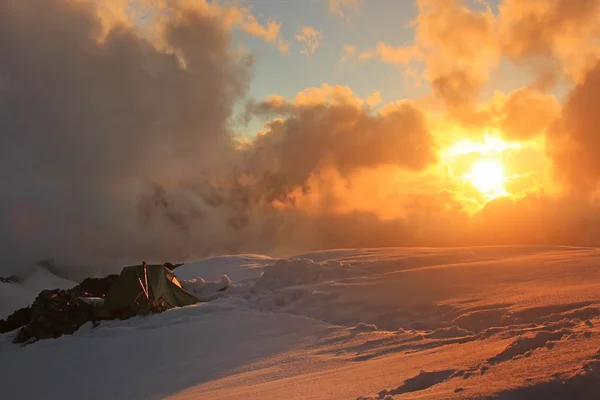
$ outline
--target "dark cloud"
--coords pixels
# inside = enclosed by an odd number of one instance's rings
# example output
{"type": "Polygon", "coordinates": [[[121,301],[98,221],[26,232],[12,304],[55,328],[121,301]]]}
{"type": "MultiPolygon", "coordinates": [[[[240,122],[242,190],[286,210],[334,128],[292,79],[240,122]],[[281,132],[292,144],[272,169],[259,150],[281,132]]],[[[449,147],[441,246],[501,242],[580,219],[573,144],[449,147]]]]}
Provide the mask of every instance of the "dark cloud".
{"type": "Polygon", "coordinates": [[[548,140],[549,154],[554,162],[556,172],[566,185],[573,188],[590,192],[595,190],[600,179],[600,159],[598,155],[600,151],[600,114],[597,110],[597,100],[600,93],[600,61],[585,76],[582,83],[576,86],[568,95],[562,110],[560,119],[555,125],[549,135],[548,140]]]}
{"type": "Polygon", "coordinates": [[[248,150],[249,164],[255,170],[250,173],[257,174],[256,170],[269,171],[269,189],[273,190],[271,198],[276,198],[306,184],[312,174],[317,173],[321,167],[333,167],[344,176],[359,168],[373,168],[386,165],[393,165],[403,169],[419,171],[436,161],[432,137],[429,130],[426,118],[422,111],[410,103],[402,103],[386,110],[384,114],[371,114],[364,108],[351,104],[321,104],[295,105],[287,103],[270,104],[263,103],[256,105],[256,110],[270,115],[280,113],[285,117],[269,123],[265,132],[254,141],[248,150]]]}
{"type": "MultiPolygon", "coordinates": [[[[91,255],[127,256],[129,245],[135,256],[160,235],[155,234],[164,225],[150,227],[136,224],[133,210],[151,182],[166,184],[207,171],[232,150],[233,144],[227,125],[234,102],[243,95],[247,84],[249,60],[235,58],[229,50],[230,34],[217,19],[191,9],[179,9],[178,18],[164,25],[162,40],[167,49],[160,49],[129,27],[115,24],[102,40],[103,27],[96,11],[89,3],[64,0],[33,1],[25,0],[6,0],[0,15],[0,124],[0,171],[5,189],[0,197],[2,213],[2,253],[11,261],[49,255],[59,257],[91,255]]],[[[169,214],[174,225],[181,226],[176,213],[169,214]]]]}

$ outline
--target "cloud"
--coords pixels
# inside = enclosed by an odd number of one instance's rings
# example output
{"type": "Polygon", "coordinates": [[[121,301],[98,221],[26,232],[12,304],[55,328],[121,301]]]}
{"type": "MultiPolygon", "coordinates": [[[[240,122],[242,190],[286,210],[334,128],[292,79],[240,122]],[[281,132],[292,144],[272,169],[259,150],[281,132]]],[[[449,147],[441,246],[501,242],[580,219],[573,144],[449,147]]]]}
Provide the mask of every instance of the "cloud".
{"type": "Polygon", "coordinates": [[[285,54],[289,49],[289,43],[282,36],[280,31],[282,24],[272,19],[268,19],[264,25],[260,23],[254,15],[252,15],[250,8],[232,6],[224,7],[213,6],[211,7],[215,7],[223,17],[230,25],[239,26],[241,30],[253,36],[260,38],[269,43],[273,43],[280,52],[285,54]]]}
{"type": "Polygon", "coordinates": [[[590,193],[596,190],[597,183],[600,179],[600,161],[597,156],[600,149],[600,141],[597,133],[600,129],[600,121],[597,109],[597,99],[600,94],[600,61],[587,73],[580,84],[576,85],[568,95],[559,119],[548,134],[549,146],[549,155],[552,157],[557,174],[567,186],[590,193]]]}
{"type": "Polygon", "coordinates": [[[248,148],[251,169],[260,170],[253,175],[264,176],[264,170],[268,170],[271,182],[268,186],[274,188],[270,199],[278,198],[306,184],[312,175],[324,167],[332,167],[344,176],[357,169],[391,165],[404,169],[418,171],[435,162],[436,158],[430,133],[425,115],[409,102],[403,102],[386,109],[384,114],[371,115],[363,106],[364,102],[354,96],[350,90],[344,87],[324,85],[325,86],[300,93],[293,102],[274,101],[255,104],[252,109],[255,114],[278,118],[267,124],[267,128],[248,148]]]}
{"type": "Polygon", "coordinates": [[[372,58],[375,52],[369,50],[360,52],[359,53],[355,45],[349,45],[344,47],[343,54],[339,61],[340,64],[345,62],[351,59],[357,59],[363,62],[368,60],[372,58]]]}
{"type": "Polygon", "coordinates": [[[571,195],[550,196],[539,193],[532,193],[518,199],[504,198],[499,198],[488,203],[482,211],[470,223],[472,235],[469,241],[481,244],[505,244],[550,245],[597,246],[598,242],[600,215],[600,210],[597,205],[592,204],[582,197],[571,195]]]}
{"type": "Polygon", "coordinates": [[[238,58],[229,51],[231,36],[219,20],[196,9],[176,8],[177,15],[162,27],[162,40],[169,48],[162,50],[126,25],[114,25],[100,43],[97,38],[103,34],[102,22],[95,8],[89,3],[62,0],[34,1],[10,0],[6,5],[12,13],[0,13],[0,35],[8,40],[0,41],[0,74],[5,82],[0,89],[0,122],[4,128],[0,140],[0,170],[6,190],[0,195],[2,251],[8,264],[50,256],[76,259],[100,257],[104,259],[129,256],[177,254],[175,240],[167,236],[187,235],[175,224],[158,221],[151,227],[141,228],[133,211],[152,181],[165,185],[209,173],[232,151],[233,141],[227,124],[234,102],[244,94],[248,83],[251,59],[238,58]]]}
{"type": "Polygon", "coordinates": [[[330,15],[335,15],[339,16],[343,18],[349,18],[352,13],[357,15],[360,5],[366,0],[329,0],[329,11],[330,15]],[[349,14],[349,8],[351,11],[349,14]]]}
{"type": "Polygon", "coordinates": [[[398,47],[392,47],[385,44],[381,42],[379,42],[376,47],[375,53],[378,59],[385,63],[399,64],[402,65],[407,64],[413,60],[420,58],[419,50],[416,46],[398,47]]]}
{"type": "Polygon", "coordinates": [[[304,48],[301,52],[301,54],[310,55],[314,54],[316,50],[320,45],[323,36],[321,32],[310,26],[302,26],[299,32],[296,36],[297,41],[303,44],[304,48]]]}
{"type": "Polygon", "coordinates": [[[414,79],[418,85],[422,75],[429,83],[434,95],[444,103],[450,114],[457,120],[472,123],[476,116],[476,104],[482,89],[487,84],[490,71],[498,65],[501,57],[501,51],[498,38],[498,23],[496,15],[487,7],[482,10],[477,10],[469,7],[460,0],[416,0],[418,14],[413,23],[415,31],[414,43],[402,46],[395,47],[379,41],[374,49],[361,53],[359,58],[364,61],[374,58],[382,62],[407,66],[406,77],[414,79]],[[424,68],[423,74],[418,69],[424,68]]]}
{"type": "Polygon", "coordinates": [[[162,34],[157,28],[173,18],[177,18],[177,9],[195,10],[200,13],[220,20],[227,29],[238,29],[245,33],[258,38],[273,45],[282,53],[286,53],[290,45],[281,33],[282,23],[272,18],[268,18],[263,23],[253,14],[250,7],[245,7],[239,4],[228,4],[224,2],[210,2],[203,0],[113,0],[106,2],[98,2],[91,0],[69,0],[91,5],[96,9],[96,13],[104,23],[106,29],[110,29],[116,24],[125,24],[138,30],[143,29],[145,37],[152,36],[154,40],[160,40],[162,34]]]}
{"type": "Polygon", "coordinates": [[[366,98],[366,102],[369,107],[373,108],[379,105],[382,101],[382,97],[380,92],[379,91],[375,91],[370,95],[366,98]]]}
{"type": "Polygon", "coordinates": [[[498,127],[507,139],[519,141],[528,140],[545,133],[559,115],[560,107],[555,97],[551,95],[545,94],[528,87],[522,87],[512,92],[507,96],[503,96],[498,93],[492,101],[493,113],[498,127]]]}
{"type": "Polygon", "coordinates": [[[404,79],[405,87],[413,87],[418,88],[421,86],[423,79],[422,75],[417,69],[409,67],[407,67],[404,71],[404,79]]]}
{"type": "Polygon", "coordinates": [[[386,63],[404,65],[411,63],[413,61],[421,60],[422,58],[419,48],[413,45],[402,47],[392,47],[382,42],[378,42],[375,49],[358,52],[356,46],[344,46],[344,53],[340,62],[344,62],[351,58],[356,58],[361,61],[366,61],[373,58],[375,56],[377,60],[386,63]]]}
{"type": "Polygon", "coordinates": [[[294,99],[293,106],[309,106],[329,104],[338,105],[349,105],[358,108],[363,107],[364,101],[356,96],[353,92],[352,89],[346,86],[323,84],[319,87],[307,88],[297,94],[294,99]]]}
{"type": "Polygon", "coordinates": [[[501,20],[502,50],[512,60],[528,67],[536,74],[538,82],[549,88],[563,74],[578,81],[588,68],[592,67],[598,55],[597,39],[600,32],[600,0],[571,1],[567,0],[552,0],[540,2],[532,1],[505,0],[499,7],[501,20]]]}
{"type": "Polygon", "coordinates": [[[0,196],[2,251],[7,265],[20,265],[46,257],[81,263],[118,264],[143,259],[165,260],[244,251],[281,252],[319,248],[345,243],[401,242],[410,236],[384,239],[404,222],[377,222],[378,214],[371,210],[353,210],[352,199],[344,198],[344,181],[364,170],[390,167],[416,174],[435,162],[436,157],[426,115],[410,102],[402,102],[381,113],[371,113],[349,88],[325,85],[300,92],[292,102],[276,96],[254,106],[252,111],[268,118],[264,133],[244,144],[235,141],[228,124],[235,102],[243,98],[248,83],[250,60],[238,57],[231,49],[231,36],[222,18],[195,8],[171,8],[172,17],[161,21],[159,43],[154,43],[131,27],[115,24],[100,42],[96,39],[104,29],[97,11],[91,6],[64,0],[49,0],[42,5],[14,0],[12,17],[0,21],[0,34],[9,40],[0,42],[0,70],[6,83],[0,91],[0,120],[6,132],[0,139],[0,173],[7,189],[0,196]],[[353,237],[335,234],[354,225],[363,226],[363,232],[353,237]],[[340,192],[329,191],[334,185],[340,192]]]}
{"type": "Polygon", "coordinates": [[[416,44],[424,56],[426,64],[426,74],[435,93],[443,99],[450,108],[462,107],[475,101],[482,86],[486,83],[489,72],[500,61],[500,54],[497,43],[495,15],[488,9],[481,11],[473,10],[457,0],[418,0],[417,4],[419,13],[416,20],[416,44]]]}
{"type": "Polygon", "coordinates": [[[344,45],[343,48],[342,55],[339,60],[337,64],[342,64],[353,58],[357,53],[357,49],[355,45],[344,45]]]}
{"type": "Polygon", "coordinates": [[[583,43],[588,57],[595,52],[580,35],[591,35],[594,29],[582,10],[563,2],[529,2],[518,15],[515,2],[507,2],[500,21],[486,9],[472,10],[457,1],[419,0],[415,43],[400,49],[382,44],[371,53],[346,45],[343,55],[360,59],[374,58],[407,64],[411,74],[429,79],[437,104],[429,96],[417,102],[402,100],[383,105],[379,91],[360,99],[348,86],[324,84],[299,91],[292,99],[273,94],[262,101],[247,101],[247,115],[265,123],[261,132],[242,141],[233,131],[234,110],[246,101],[253,59],[235,50],[231,30],[241,30],[279,47],[283,44],[278,21],[261,22],[246,11],[200,2],[139,2],[138,16],[157,8],[161,11],[133,24],[128,1],[103,3],[80,0],[6,0],[11,13],[0,13],[0,65],[0,180],[5,184],[0,194],[0,251],[4,257],[3,268],[14,268],[46,257],[81,264],[119,265],[139,260],[178,261],[193,256],[243,252],[265,252],[278,255],[335,247],[501,244],[600,244],[598,192],[600,143],[596,138],[600,125],[595,106],[600,90],[600,63],[569,62],[566,42],[583,43]],[[449,163],[442,147],[464,137],[474,137],[495,128],[507,140],[534,142],[537,147],[503,149],[512,196],[489,201],[460,176],[481,153],[466,154],[449,163]],[[538,55],[560,63],[577,82],[562,105],[542,85],[530,85],[505,93],[498,92],[484,105],[477,100],[503,50],[518,64],[538,55]],[[524,37],[520,48],[515,34],[499,35],[500,26],[533,35],[530,24],[540,28],[540,38],[524,37]],[[545,175],[548,163],[567,191],[556,191],[545,175]],[[434,107],[444,102],[447,114],[434,107]],[[414,70],[422,62],[425,72],[414,70]]]}
{"type": "Polygon", "coordinates": [[[373,56],[373,53],[369,51],[364,51],[359,54],[359,58],[361,61],[365,61],[369,59],[373,56]]]}

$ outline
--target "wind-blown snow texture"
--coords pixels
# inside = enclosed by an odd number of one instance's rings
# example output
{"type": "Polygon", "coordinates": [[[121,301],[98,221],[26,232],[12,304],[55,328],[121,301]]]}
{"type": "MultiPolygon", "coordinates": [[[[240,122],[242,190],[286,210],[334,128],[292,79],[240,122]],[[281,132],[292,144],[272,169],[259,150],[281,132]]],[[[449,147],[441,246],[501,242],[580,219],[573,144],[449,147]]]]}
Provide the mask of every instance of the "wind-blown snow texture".
{"type": "Polygon", "coordinates": [[[103,323],[95,329],[88,324],[73,335],[20,347],[11,343],[12,333],[0,336],[0,383],[2,398],[175,399],[464,399],[489,398],[600,399],[600,250],[591,248],[525,247],[485,247],[481,248],[340,250],[305,254],[286,261],[251,255],[212,258],[184,265],[176,271],[184,285],[194,284],[202,291],[228,283],[223,274],[233,282],[225,292],[212,292],[214,301],[169,311],[159,315],[103,323]],[[35,379],[36,384],[23,384],[35,379]]]}

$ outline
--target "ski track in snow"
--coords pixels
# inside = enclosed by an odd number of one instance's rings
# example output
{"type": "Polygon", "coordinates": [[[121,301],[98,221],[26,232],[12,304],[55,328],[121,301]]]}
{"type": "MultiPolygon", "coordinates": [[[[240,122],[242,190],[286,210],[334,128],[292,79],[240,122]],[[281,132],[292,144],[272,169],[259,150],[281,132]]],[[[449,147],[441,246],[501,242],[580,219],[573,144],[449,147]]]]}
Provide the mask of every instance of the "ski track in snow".
{"type": "Polygon", "coordinates": [[[216,257],[184,265],[175,271],[185,285],[192,285],[214,301],[169,311],[159,315],[107,322],[93,329],[88,324],[74,334],[21,347],[11,344],[12,333],[0,336],[0,380],[5,398],[30,398],[149,399],[171,397],[175,399],[335,399],[546,398],[600,398],[600,251],[592,248],[513,246],[509,247],[333,250],[304,254],[287,261],[256,255],[216,257]],[[233,282],[226,292],[215,291],[225,282],[224,273],[233,282]],[[27,376],[36,376],[36,385],[22,385],[27,376]]]}

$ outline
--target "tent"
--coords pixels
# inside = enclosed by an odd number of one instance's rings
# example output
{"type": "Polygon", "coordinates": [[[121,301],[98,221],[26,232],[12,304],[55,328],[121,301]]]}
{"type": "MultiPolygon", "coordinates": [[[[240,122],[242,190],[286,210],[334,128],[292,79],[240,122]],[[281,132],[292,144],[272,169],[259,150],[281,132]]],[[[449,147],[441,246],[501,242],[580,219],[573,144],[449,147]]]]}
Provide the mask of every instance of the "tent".
{"type": "Polygon", "coordinates": [[[197,298],[185,290],[177,279],[172,271],[163,265],[147,265],[143,265],[131,266],[123,268],[118,278],[111,286],[105,298],[104,305],[107,309],[117,309],[123,307],[132,307],[148,305],[150,301],[163,301],[172,307],[190,305],[199,302],[197,298]]]}

